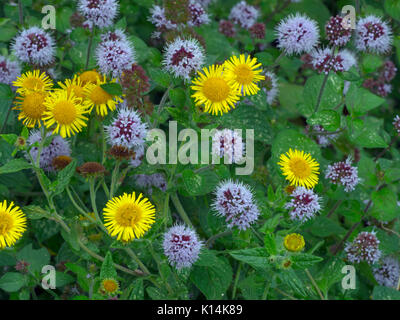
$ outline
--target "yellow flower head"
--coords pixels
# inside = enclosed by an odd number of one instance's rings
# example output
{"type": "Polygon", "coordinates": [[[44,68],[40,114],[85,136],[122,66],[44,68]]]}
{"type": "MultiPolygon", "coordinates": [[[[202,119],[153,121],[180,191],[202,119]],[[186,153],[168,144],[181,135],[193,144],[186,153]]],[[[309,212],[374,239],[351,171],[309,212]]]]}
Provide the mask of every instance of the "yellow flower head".
{"type": "Polygon", "coordinates": [[[66,78],[65,83],[59,82],[58,83],[59,86],[70,94],[72,92],[74,93],[76,97],[80,98],[83,100],[85,97],[84,91],[87,85],[83,83],[81,79],[79,77],[75,75],[73,79],[67,79],[66,78]]]}
{"type": "Polygon", "coordinates": [[[48,110],[44,114],[43,119],[45,126],[48,128],[55,125],[53,133],[59,133],[64,138],[68,136],[69,137],[82,130],[82,127],[85,127],[88,118],[83,115],[89,112],[86,106],[82,105],[81,99],[75,96],[74,93],[68,94],[67,90],[56,90],[47,97],[44,103],[48,110]]]}
{"type": "Polygon", "coordinates": [[[96,84],[97,82],[97,81],[101,79],[101,75],[95,70],[88,70],[90,71],[86,71],[79,75],[79,77],[83,85],[85,85],[91,83],[96,84]]]}
{"type": "Polygon", "coordinates": [[[300,251],[304,248],[305,244],[305,242],[303,236],[299,234],[295,233],[291,233],[291,234],[286,235],[284,239],[284,244],[285,248],[289,251],[296,252],[300,251]]]}
{"type": "Polygon", "coordinates": [[[30,128],[34,128],[37,123],[40,128],[41,124],[40,120],[41,120],[45,111],[46,111],[46,107],[44,103],[47,93],[42,91],[26,91],[24,95],[16,98],[14,110],[21,111],[18,115],[18,120],[22,120],[22,123],[30,128]]]}
{"type": "Polygon", "coordinates": [[[244,96],[249,95],[253,95],[257,93],[260,89],[256,83],[260,81],[265,79],[265,76],[261,75],[262,72],[261,63],[257,63],[257,58],[251,58],[248,54],[247,59],[243,53],[239,57],[233,56],[228,60],[224,64],[224,72],[228,77],[228,78],[233,80],[234,87],[244,96]]]}
{"type": "Polygon", "coordinates": [[[24,94],[30,91],[47,91],[51,89],[53,85],[52,80],[44,72],[40,74],[40,70],[34,70],[33,72],[29,71],[23,74],[14,81],[13,85],[18,88],[16,93],[24,94]]]}
{"type": "Polygon", "coordinates": [[[117,280],[110,278],[106,278],[101,281],[101,291],[107,294],[112,295],[116,294],[118,292],[119,288],[119,284],[117,280]]]}
{"type": "MultiPolygon", "coordinates": [[[[97,115],[106,116],[108,113],[108,109],[111,111],[115,110],[117,104],[123,101],[120,97],[110,94],[104,90],[101,86],[102,85],[107,83],[106,77],[104,75],[102,80],[98,79],[96,83],[97,84],[91,83],[85,88],[84,93],[86,96],[85,105],[92,110],[95,106],[97,115]]],[[[111,83],[116,82],[114,78],[111,82],[111,83]]]]}
{"type": "Polygon", "coordinates": [[[150,229],[152,224],[155,222],[155,207],[151,202],[140,193],[137,199],[134,191],[132,194],[125,193],[121,196],[115,197],[108,201],[103,211],[103,214],[106,228],[111,236],[117,236],[117,240],[121,240],[125,242],[133,240],[133,239],[142,237],[146,231],[150,229]]]}
{"type": "Polygon", "coordinates": [[[316,160],[312,158],[310,154],[303,151],[289,149],[289,151],[285,154],[281,154],[279,163],[277,164],[281,166],[282,173],[290,183],[292,185],[299,186],[303,186],[309,189],[314,187],[318,183],[319,165],[316,160]]]}
{"type": "Polygon", "coordinates": [[[192,96],[195,100],[196,106],[204,106],[206,112],[215,115],[221,114],[229,112],[231,108],[235,108],[235,104],[240,98],[239,92],[234,86],[232,82],[223,71],[223,66],[211,65],[213,66],[203,68],[203,72],[198,71],[198,77],[192,80],[193,86],[190,88],[196,92],[192,96]]]}
{"type": "Polygon", "coordinates": [[[25,215],[18,206],[14,206],[12,201],[7,208],[7,202],[5,199],[0,205],[0,249],[4,249],[6,246],[11,247],[22,235],[26,229],[27,220],[25,215]]]}

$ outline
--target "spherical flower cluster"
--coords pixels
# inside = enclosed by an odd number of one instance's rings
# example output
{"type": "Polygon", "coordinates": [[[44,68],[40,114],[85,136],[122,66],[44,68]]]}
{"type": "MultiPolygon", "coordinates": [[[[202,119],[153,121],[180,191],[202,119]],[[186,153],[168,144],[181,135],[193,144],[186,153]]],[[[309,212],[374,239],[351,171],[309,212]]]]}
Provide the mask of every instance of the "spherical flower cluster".
{"type": "Polygon", "coordinates": [[[221,158],[226,156],[227,162],[224,163],[239,163],[243,158],[244,154],[244,144],[241,136],[236,131],[229,129],[224,129],[222,130],[217,130],[213,136],[212,141],[212,150],[213,154],[221,158]]]}
{"type": "Polygon", "coordinates": [[[10,85],[20,76],[21,72],[21,68],[18,62],[9,60],[3,56],[0,56],[0,83],[4,83],[5,84],[10,85]]]}
{"type": "Polygon", "coordinates": [[[273,72],[269,71],[264,71],[265,80],[261,81],[260,87],[261,87],[266,94],[267,98],[267,103],[271,105],[275,102],[277,97],[279,93],[279,89],[276,75],[273,72]]]}
{"type": "Polygon", "coordinates": [[[340,16],[332,16],[325,26],[326,35],[331,45],[340,46],[344,46],[347,44],[351,37],[351,29],[349,28],[344,28],[343,25],[343,18],[340,16]]]}
{"type": "Polygon", "coordinates": [[[371,15],[360,19],[357,24],[356,29],[356,48],[360,51],[366,51],[379,54],[383,54],[388,52],[390,50],[392,41],[392,33],[391,29],[388,24],[379,17],[371,15]]]}
{"type": "Polygon", "coordinates": [[[167,257],[170,264],[179,270],[183,268],[187,268],[191,267],[194,262],[198,259],[203,243],[199,240],[197,235],[195,231],[188,227],[184,225],[175,225],[168,230],[164,235],[163,244],[164,253],[167,257]]]}
{"type": "Polygon", "coordinates": [[[311,128],[316,132],[320,132],[322,134],[316,134],[316,140],[318,144],[322,147],[326,147],[328,146],[334,141],[338,138],[339,134],[337,133],[330,133],[329,135],[323,134],[327,132],[326,131],[321,125],[315,125],[311,128]]]}
{"type": "Polygon", "coordinates": [[[400,274],[400,267],[399,262],[395,257],[386,256],[381,262],[379,267],[373,269],[374,276],[379,285],[389,287],[396,288],[397,286],[400,274]]]}
{"type": "Polygon", "coordinates": [[[336,55],[332,56],[332,48],[326,48],[324,49],[318,49],[314,50],[311,54],[313,67],[320,73],[328,74],[331,70],[335,72],[339,72],[348,71],[352,66],[356,64],[356,60],[353,54],[349,51],[345,49],[341,51],[336,55]]]}
{"type": "Polygon", "coordinates": [[[265,24],[261,23],[256,23],[250,28],[249,29],[250,33],[253,38],[258,39],[264,39],[265,37],[266,28],[265,30],[265,24]]]}
{"type": "Polygon", "coordinates": [[[193,39],[183,39],[178,37],[174,41],[169,43],[165,49],[164,58],[162,62],[165,69],[169,72],[173,73],[177,77],[181,77],[186,80],[190,80],[190,76],[198,70],[199,70],[204,63],[205,59],[204,51],[202,47],[197,40],[193,39]]]}
{"type": "Polygon", "coordinates": [[[375,263],[379,261],[381,255],[381,251],[379,249],[379,245],[380,241],[376,236],[375,232],[360,232],[357,236],[353,241],[346,244],[345,251],[347,255],[347,259],[352,263],[359,263],[363,261],[367,262],[367,263],[371,264],[375,263]]]}
{"type": "Polygon", "coordinates": [[[164,175],[161,173],[153,173],[155,174],[148,175],[144,174],[140,174],[134,175],[135,184],[139,187],[144,190],[149,194],[151,195],[152,193],[152,187],[155,187],[165,192],[167,188],[167,182],[165,179],[164,175]]]}
{"type": "Polygon", "coordinates": [[[216,197],[212,205],[213,209],[215,210],[217,215],[224,217],[230,229],[235,226],[242,230],[246,230],[258,219],[260,212],[253,198],[253,195],[249,186],[239,182],[235,182],[228,180],[230,181],[223,181],[217,188],[215,192],[216,197]]]}
{"type": "Polygon", "coordinates": [[[138,167],[141,164],[144,157],[145,151],[144,144],[135,148],[131,158],[130,159],[129,164],[134,168],[138,167]]]}
{"type": "Polygon", "coordinates": [[[190,20],[188,21],[188,25],[192,27],[197,27],[204,24],[208,24],[210,23],[210,19],[207,13],[204,8],[201,4],[194,0],[191,0],[188,6],[189,11],[190,15],[190,20]]]}
{"type": "Polygon", "coordinates": [[[173,29],[177,28],[177,25],[171,21],[166,18],[165,13],[165,9],[162,7],[154,4],[150,11],[151,16],[147,19],[161,31],[173,30],[173,29]]]}
{"type": "Polygon", "coordinates": [[[102,29],[111,26],[115,17],[116,17],[118,10],[118,2],[115,0],[78,0],[78,9],[81,14],[87,19],[86,23],[91,29],[93,25],[102,29]]]}
{"type": "Polygon", "coordinates": [[[295,233],[291,233],[291,234],[286,235],[284,239],[284,245],[287,250],[293,252],[298,252],[304,249],[305,243],[303,236],[299,234],[295,233]]]}
{"type": "Polygon", "coordinates": [[[289,213],[292,220],[298,220],[304,222],[314,217],[316,213],[318,213],[321,209],[319,196],[311,189],[307,189],[300,186],[295,189],[290,195],[291,199],[290,202],[286,203],[285,206],[286,209],[292,209],[289,213]]]}
{"type": "Polygon", "coordinates": [[[114,78],[120,77],[123,71],[128,67],[132,65],[135,61],[135,52],[132,46],[121,29],[114,32],[109,32],[101,37],[104,40],[100,43],[96,49],[96,60],[100,70],[104,74],[110,75],[114,78]]]}
{"type": "Polygon", "coordinates": [[[230,20],[239,25],[243,28],[248,29],[252,27],[260,14],[258,10],[255,7],[248,4],[244,1],[241,1],[235,5],[231,10],[229,17],[230,20]]]}
{"type": "Polygon", "coordinates": [[[353,191],[356,186],[360,181],[358,174],[358,168],[351,165],[352,161],[351,157],[348,157],[345,161],[341,161],[328,166],[325,177],[326,179],[330,179],[332,183],[337,184],[344,186],[344,190],[347,192],[353,191]]]}
{"type": "Polygon", "coordinates": [[[117,115],[113,121],[110,125],[105,127],[109,142],[113,146],[121,146],[125,147],[129,149],[134,149],[139,146],[143,145],[147,134],[147,124],[143,123],[140,118],[138,114],[135,110],[124,108],[126,107],[122,107],[118,109],[117,115]]]}
{"type": "Polygon", "coordinates": [[[22,30],[20,34],[15,38],[12,48],[17,58],[24,62],[29,63],[34,65],[43,66],[51,64],[54,60],[55,50],[55,46],[53,38],[47,32],[40,28],[36,27],[31,27],[31,28],[22,30]]]}
{"type": "Polygon", "coordinates": [[[393,124],[395,129],[400,136],[400,116],[398,115],[397,114],[393,121],[393,124]]]}
{"type": "Polygon", "coordinates": [[[388,60],[384,62],[384,64],[382,69],[380,73],[380,79],[385,82],[390,82],[394,79],[395,75],[396,77],[397,69],[395,65],[392,61],[388,60]]]}
{"type": "MultiPolygon", "coordinates": [[[[51,142],[48,146],[44,146],[41,151],[40,156],[39,165],[43,170],[53,172],[55,169],[53,165],[53,161],[56,157],[61,156],[70,156],[71,152],[69,142],[58,135],[54,135],[51,142]]],[[[27,140],[27,144],[28,148],[31,147],[29,151],[30,157],[27,154],[26,157],[29,161],[31,156],[34,161],[36,161],[38,153],[38,146],[30,147],[37,142],[41,144],[41,134],[39,130],[33,130],[30,134],[27,140]]],[[[48,132],[46,137],[50,137],[52,133],[48,132]]]]}
{"type": "Polygon", "coordinates": [[[227,20],[221,20],[219,23],[219,32],[221,33],[227,37],[233,38],[236,34],[235,26],[234,25],[231,21],[227,20]]]}
{"type": "Polygon", "coordinates": [[[319,29],[316,22],[305,15],[298,14],[294,15],[290,15],[280,22],[276,29],[279,44],[277,46],[288,55],[306,53],[311,52],[317,45],[319,41],[319,29]]]}

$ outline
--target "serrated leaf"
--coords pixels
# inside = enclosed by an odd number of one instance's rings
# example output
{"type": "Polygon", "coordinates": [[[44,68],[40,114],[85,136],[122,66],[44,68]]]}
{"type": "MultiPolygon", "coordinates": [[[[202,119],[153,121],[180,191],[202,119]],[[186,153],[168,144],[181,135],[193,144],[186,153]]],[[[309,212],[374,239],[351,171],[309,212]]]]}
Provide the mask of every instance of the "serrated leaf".
{"type": "Polygon", "coordinates": [[[30,205],[28,206],[24,206],[22,209],[22,210],[27,216],[30,220],[34,220],[44,218],[48,218],[51,216],[50,212],[47,211],[36,205],[30,205]]]}
{"type": "Polygon", "coordinates": [[[26,161],[22,159],[13,159],[1,167],[0,168],[0,174],[11,173],[17,172],[22,170],[31,168],[33,166],[26,161]]]}
{"type": "Polygon", "coordinates": [[[108,251],[102,264],[101,270],[100,273],[100,278],[103,279],[109,278],[116,279],[117,275],[116,269],[115,269],[112,257],[111,252],[108,251]]]}
{"type": "Polygon", "coordinates": [[[101,88],[109,94],[113,96],[121,96],[122,94],[122,88],[120,84],[118,83],[104,83],[106,84],[101,84],[101,88]]]}
{"type": "Polygon", "coordinates": [[[20,290],[26,283],[25,278],[21,273],[13,272],[8,272],[3,275],[0,279],[0,289],[1,289],[7,292],[16,292],[20,290]]]}
{"type": "Polygon", "coordinates": [[[323,258],[309,254],[305,253],[296,253],[298,254],[294,254],[290,257],[293,263],[293,268],[304,269],[308,268],[319,262],[323,261],[323,258]]]}

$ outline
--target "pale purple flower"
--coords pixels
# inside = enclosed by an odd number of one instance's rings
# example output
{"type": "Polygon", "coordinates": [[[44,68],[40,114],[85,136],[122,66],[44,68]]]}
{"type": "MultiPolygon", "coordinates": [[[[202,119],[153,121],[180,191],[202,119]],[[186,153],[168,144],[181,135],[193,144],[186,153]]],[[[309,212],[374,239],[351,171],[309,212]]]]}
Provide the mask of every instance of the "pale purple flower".
{"type": "Polygon", "coordinates": [[[225,129],[221,130],[217,130],[213,136],[212,141],[212,153],[216,155],[221,158],[225,156],[229,164],[235,163],[239,163],[243,159],[244,153],[244,144],[241,136],[236,131],[229,129],[225,129]]]}
{"type": "Polygon", "coordinates": [[[374,276],[379,285],[389,287],[396,288],[397,286],[400,274],[400,268],[398,259],[390,256],[386,256],[381,262],[379,267],[373,269],[374,276]]]}
{"type": "Polygon", "coordinates": [[[81,14],[87,19],[87,23],[90,28],[94,25],[102,29],[111,26],[117,14],[118,10],[118,2],[115,0],[78,0],[78,9],[81,14]]]}
{"type": "Polygon", "coordinates": [[[349,28],[347,29],[343,27],[343,18],[340,16],[332,16],[325,26],[326,35],[331,45],[340,46],[344,46],[347,44],[351,37],[351,29],[349,28]]]}
{"type": "Polygon", "coordinates": [[[176,77],[181,77],[186,80],[190,80],[190,76],[194,73],[201,68],[205,61],[205,57],[204,50],[197,40],[193,39],[183,39],[179,37],[172,42],[168,43],[164,51],[164,58],[162,62],[165,70],[172,73],[176,77]]]}
{"type": "Polygon", "coordinates": [[[309,53],[316,47],[319,42],[319,29],[316,22],[305,15],[297,13],[294,15],[290,15],[280,22],[276,29],[279,44],[277,46],[288,55],[305,53],[309,53]]]}
{"type": "Polygon", "coordinates": [[[253,26],[260,14],[258,9],[246,3],[246,1],[241,1],[235,5],[231,10],[229,17],[230,20],[239,25],[243,28],[248,29],[253,26]]]}
{"type": "MultiPolygon", "coordinates": [[[[338,138],[339,134],[335,133],[332,133],[328,135],[324,134],[316,134],[316,139],[318,144],[322,147],[326,147],[330,145],[331,145],[332,141],[334,141],[338,138]]],[[[327,131],[320,125],[314,125],[313,128],[314,131],[324,133],[327,131]]]]}
{"type": "Polygon", "coordinates": [[[203,244],[199,239],[195,231],[189,227],[184,225],[175,225],[168,230],[164,235],[163,240],[163,245],[164,253],[167,257],[170,264],[179,270],[183,268],[190,268],[197,260],[203,244]]]}
{"type": "Polygon", "coordinates": [[[130,166],[131,166],[134,168],[138,167],[141,164],[144,157],[145,152],[144,143],[143,144],[138,146],[134,147],[133,152],[134,150],[134,154],[132,157],[129,162],[130,166]]]}
{"type": "MultiPolygon", "coordinates": [[[[18,76],[19,77],[21,73],[21,68],[18,62],[14,61],[12,61],[3,56],[0,56],[0,83],[4,83],[8,85],[12,85],[12,82],[16,80],[18,76]]],[[[14,88],[14,86],[11,87],[14,88]]]]}
{"type": "Polygon", "coordinates": [[[125,34],[120,30],[113,32],[109,32],[102,36],[105,41],[101,42],[96,49],[96,60],[100,70],[104,74],[110,75],[115,78],[120,77],[123,71],[131,66],[135,61],[135,52],[131,44],[126,38],[125,34]]]}
{"type": "Polygon", "coordinates": [[[147,124],[143,123],[138,113],[134,110],[121,106],[118,110],[117,116],[114,119],[110,125],[105,127],[109,143],[113,146],[121,146],[130,149],[143,145],[147,134],[147,124]]]}
{"type": "Polygon", "coordinates": [[[176,29],[178,25],[174,23],[166,18],[165,14],[165,10],[164,8],[154,4],[150,11],[151,16],[147,19],[160,30],[163,31],[176,29]]]}
{"type": "Polygon", "coordinates": [[[285,206],[286,209],[292,209],[289,213],[292,220],[296,220],[304,222],[314,217],[321,209],[319,196],[311,189],[307,189],[299,185],[290,195],[291,199],[290,202],[286,203],[285,206]]]}
{"type": "Polygon", "coordinates": [[[146,174],[138,174],[133,176],[136,185],[151,195],[152,193],[152,188],[155,187],[165,192],[167,188],[167,182],[164,175],[161,173],[155,173],[150,175],[146,174]]]}
{"type": "Polygon", "coordinates": [[[394,127],[398,134],[400,134],[400,116],[398,115],[397,114],[393,121],[393,123],[394,127]]]}
{"type": "Polygon", "coordinates": [[[381,72],[380,75],[381,80],[388,82],[392,81],[396,75],[397,71],[397,69],[395,65],[392,61],[389,60],[385,61],[385,62],[381,72]]]}
{"type": "Polygon", "coordinates": [[[42,66],[51,64],[54,60],[55,50],[55,44],[53,39],[49,33],[40,28],[34,26],[28,29],[22,30],[19,35],[17,35],[12,46],[14,52],[18,59],[24,62],[29,63],[35,65],[42,66]]]}
{"type": "Polygon", "coordinates": [[[360,51],[366,51],[378,54],[382,54],[387,53],[391,49],[392,37],[392,33],[391,29],[388,24],[379,17],[371,15],[360,19],[357,24],[356,29],[356,48],[360,51]]]}
{"type": "Polygon", "coordinates": [[[328,165],[326,172],[325,178],[330,180],[332,183],[337,184],[344,186],[344,190],[347,192],[353,191],[356,185],[360,182],[360,178],[358,176],[358,168],[351,165],[353,160],[349,156],[345,161],[341,161],[333,164],[334,165],[328,165]]]}
{"type": "Polygon", "coordinates": [[[360,232],[357,236],[353,241],[346,244],[345,251],[347,255],[347,259],[352,263],[359,263],[363,261],[372,264],[378,262],[381,256],[381,251],[379,250],[379,246],[380,240],[376,237],[376,233],[374,231],[370,232],[360,232]]]}
{"type": "Polygon", "coordinates": [[[257,220],[260,214],[259,210],[253,198],[252,192],[249,186],[239,182],[235,182],[228,180],[229,181],[224,181],[216,188],[215,195],[216,196],[213,202],[212,207],[215,211],[217,215],[224,217],[229,228],[236,226],[241,230],[246,230],[257,220]]]}
{"type": "Polygon", "coordinates": [[[106,33],[101,34],[101,42],[113,41],[117,41],[128,42],[128,38],[127,37],[122,29],[117,29],[113,31],[104,32],[106,33]]]}
{"type": "Polygon", "coordinates": [[[190,19],[188,23],[189,26],[193,27],[197,27],[204,24],[208,24],[210,23],[210,19],[208,14],[205,10],[203,6],[199,3],[197,1],[191,0],[188,6],[188,7],[190,14],[190,19]]]}
{"type": "Polygon", "coordinates": [[[271,105],[275,102],[277,98],[279,93],[279,89],[276,75],[273,72],[265,70],[264,72],[265,80],[262,80],[260,84],[267,97],[267,103],[271,105]]]}
{"type": "Polygon", "coordinates": [[[343,68],[343,71],[348,71],[351,67],[356,65],[357,62],[356,59],[355,55],[350,51],[346,49],[344,49],[339,51],[338,56],[341,60],[341,64],[343,68]]]}
{"type": "MultiPolygon", "coordinates": [[[[51,172],[55,170],[55,169],[52,163],[54,158],[64,155],[69,157],[71,153],[69,142],[58,135],[52,135],[50,132],[46,134],[46,137],[53,137],[49,145],[43,147],[40,156],[39,165],[43,170],[51,172]]],[[[41,138],[41,134],[39,130],[32,130],[27,140],[27,146],[32,148],[28,151],[30,155],[33,159],[35,162],[38,154],[38,146],[30,147],[36,142],[40,143],[42,139],[41,138]]],[[[29,156],[26,153],[26,159],[30,160],[29,156]]]]}

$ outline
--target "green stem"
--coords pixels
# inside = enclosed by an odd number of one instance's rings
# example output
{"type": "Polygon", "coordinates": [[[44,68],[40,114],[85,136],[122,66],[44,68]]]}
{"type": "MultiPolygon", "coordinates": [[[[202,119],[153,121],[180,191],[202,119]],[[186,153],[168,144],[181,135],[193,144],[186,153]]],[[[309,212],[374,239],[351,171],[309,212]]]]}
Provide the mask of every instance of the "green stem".
{"type": "Polygon", "coordinates": [[[221,237],[232,234],[232,230],[230,229],[227,230],[212,236],[207,240],[205,246],[209,248],[212,246],[215,240],[221,237]]]}
{"type": "Polygon", "coordinates": [[[119,171],[120,164],[120,160],[117,160],[112,174],[111,181],[109,197],[109,199],[111,199],[113,198],[116,186],[116,182],[119,171]]]}
{"type": "Polygon", "coordinates": [[[232,292],[232,300],[234,300],[236,295],[237,286],[240,275],[242,263],[240,262],[239,262],[237,270],[236,275],[234,282],[234,284],[232,292]]]}
{"type": "Polygon", "coordinates": [[[110,192],[107,185],[106,184],[104,178],[102,181],[102,186],[107,198],[110,198],[110,192]]]}
{"type": "Polygon", "coordinates": [[[18,5],[19,19],[19,23],[21,26],[22,28],[23,22],[23,12],[22,1],[20,0],[18,0],[18,5]]]}
{"type": "Polygon", "coordinates": [[[150,275],[150,273],[146,266],[145,266],[136,254],[129,248],[125,248],[125,250],[130,257],[138,264],[140,268],[146,275],[150,275]]]}
{"type": "Polygon", "coordinates": [[[194,228],[192,223],[184,209],[178,197],[176,192],[172,194],[171,195],[171,199],[174,205],[180,216],[185,223],[192,228],[194,228]]]}
{"type": "Polygon", "coordinates": [[[316,282],[312,276],[308,269],[305,269],[305,271],[308,277],[315,288],[317,292],[320,297],[321,300],[325,300],[323,295],[322,294],[322,293],[316,282]]]}
{"type": "Polygon", "coordinates": [[[9,107],[3,124],[0,130],[0,134],[3,133],[8,121],[9,116],[11,112],[14,99],[14,96],[12,99],[9,107]]]}
{"type": "MultiPolygon", "coordinates": [[[[84,210],[78,205],[73,197],[73,196],[69,187],[68,185],[66,188],[67,193],[69,197],[69,198],[74,206],[79,212],[85,216],[85,217],[90,218],[91,221],[93,218],[89,216],[85,210],[84,210]]],[[[95,222],[95,220],[92,221],[95,222]]]]}
{"type": "Polygon", "coordinates": [[[156,117],[154,120],[152,127],[155,128],[157,125],[157,123],[163,109],[169,95],[168,95],[170,90],[172,89],[173,85],[172,83],[171,83],[164,93],[161,99],[160,103],[157,108],[156,117]]]}
{"type": "Polygon", "coordinates": [[[90,36],[89,41],[87,52],[86,62],[85,66],[85,70],[87,70],[89,65],[90,58],[90,54],[93,41],[93,39],[95,31],[95,26],[93,26],[90,36]]]}
{"type": "Polygon", "coordinates": [[[95,178],[90,178],[89,182],[90,190],[90,196],[92,208],[96,218],[97,222],[97,223],[103,231],[107,234],[109,234],[108,233],[100,217],[97,209],[96,200],[96,193],[94,189],[95,183],[95,178]]]}

